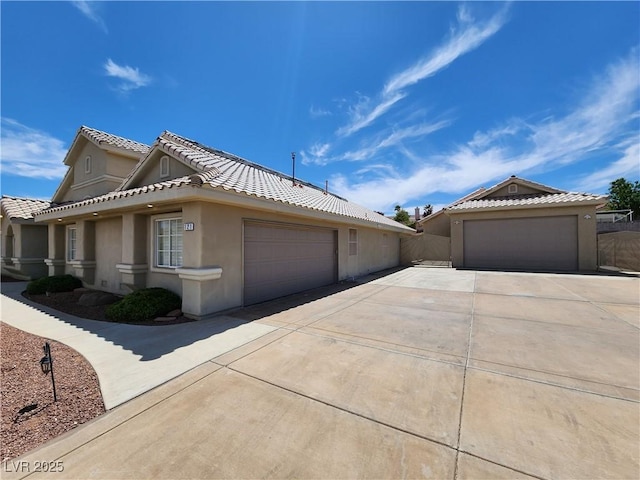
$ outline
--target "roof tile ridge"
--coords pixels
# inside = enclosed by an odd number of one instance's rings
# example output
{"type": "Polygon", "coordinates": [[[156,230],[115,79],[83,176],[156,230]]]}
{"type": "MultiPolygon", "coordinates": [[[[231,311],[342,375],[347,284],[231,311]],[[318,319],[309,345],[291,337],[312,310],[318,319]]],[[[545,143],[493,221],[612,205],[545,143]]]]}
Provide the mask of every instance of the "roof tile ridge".
{"type": "Polygon", "coordinates": [[[47,210],[50,212],[58,211],[57,209],[63,210],[69,207],[73,207],[89,205],[102,202],[107,200],[131,196],[142,192],[151,191],[164,188],[170,188],[174,186],[179,186],[190,183],[190,175],[177,178],[131,188],[124,190],[116,190],[100,195],[86,199],[66,202],[59,204],[52,204],[52,206],[41,211],[35,213],[40,214],[47,210]]]}
{"type": "MultiPolygon", "coordinates": [[[[304,186],[321,191],[325,191],[322,188],[309,183],[303,180],[297,179],[294,180],[293,177],[248,160],[234,154],[208,146],[166,130],[160,135],[167,140],[179,143],[188,148],[200,151],[208,155],[213,155],[224,159],[231,162],[235,162],[264,172],[275,176],[283,180],[295,181],[297,185],[304,186]]],[[[333,193],[329,192],[329,194],[345,200],[344,198],[340,197],[333,193]]],[[[238,169],[234,168],[234,172],[238,169]]]]}
{"type": "Polygon", "coordinates": [[[1,198],[5,198],[15,200],[22,200],[40,202],[50,203],[50,201],[48,200],[44,200],[35,198],[25,197],[16,196],[12,195],[2,194],[1,198]]]}
{"type": "MultiPolygon", "coordinates": [[[[166,141],[174,143],[184,148],[191,150],[207,157],[212,161],[229,160],[228,158],[215,158],[220,156],[205,146],[197,142],[171,132],[166,129],[161,136],[166,141]]],[[[201,168],[208,168],[203,165],[200,165],[201,168]]],[[[194,163],[193,161],[189,160],[190,165],[194,163]]],[[[201,164],[201,161],[194,162],[201,164]]]]}
{"type": "Polygon", "coordinates": [[[82,125],[79,130],[79,132],[86,136],[90,136],[93,140],[99,143],[104,142],[95,135],[103,135],[128,142],[133,143],[145,148],[149,149],[151,147],[149,145],[135,140],[118,135],[114,134],[91,127],[84,125],[82,125]]]}

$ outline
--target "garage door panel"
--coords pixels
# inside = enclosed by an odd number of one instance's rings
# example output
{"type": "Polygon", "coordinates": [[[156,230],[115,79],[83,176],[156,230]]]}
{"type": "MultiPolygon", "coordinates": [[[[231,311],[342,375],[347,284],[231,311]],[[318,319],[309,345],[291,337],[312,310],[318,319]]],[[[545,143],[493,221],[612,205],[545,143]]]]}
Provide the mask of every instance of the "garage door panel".
{"type": "Polygon", "coordinates": [[[552,217],[517,218],[513,219],[464,220],[464,266],[468,268],[489,268],[574,271],[578,266],[578,237],[576,216],[556,216],[552,217]]]}
{"type": "Polygon", "coordinates": [[[336,234],[334,230],[310,227],[285,225],[256,222],[245,222],[244,243],[244,304],[248,305],[313,288],[334,283],[337,278],[336,245],[336,234]]]}

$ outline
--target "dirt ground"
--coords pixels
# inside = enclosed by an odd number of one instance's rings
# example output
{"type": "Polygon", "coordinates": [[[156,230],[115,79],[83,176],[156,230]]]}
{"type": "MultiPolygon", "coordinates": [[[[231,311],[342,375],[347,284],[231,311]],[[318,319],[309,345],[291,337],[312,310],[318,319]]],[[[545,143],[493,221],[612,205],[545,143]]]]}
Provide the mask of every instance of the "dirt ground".
{"type": "Polygon", "coordinates": [[[76,351],[60,343],[23,332],[4,323],[0,323],[1,404],[0,409],[1,419],[0,458],[4,461],[15,458],[56,437],[102,414],[105,410],[96,374],[87,360],[76,351]],[[54,367],[57,402],[54,402],[51,378],[51,374],[43,374],[40,365],[40,360],[43,356],[43,345],[49,340],[54,367]]]}

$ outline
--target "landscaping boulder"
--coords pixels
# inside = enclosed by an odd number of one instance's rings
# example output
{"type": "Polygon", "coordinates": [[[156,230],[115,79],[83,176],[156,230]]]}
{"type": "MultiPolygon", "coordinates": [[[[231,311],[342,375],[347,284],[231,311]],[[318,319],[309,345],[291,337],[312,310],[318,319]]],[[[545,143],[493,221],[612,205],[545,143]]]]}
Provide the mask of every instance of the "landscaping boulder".
{"type": "Polygon", "coordinates": [[[95,306],[108,305],[114,303],[119,300],[119,297],[107,292],[89,292],[81,294],[83,295],[78,299],[78,304],[84,306],[95,306]]]}

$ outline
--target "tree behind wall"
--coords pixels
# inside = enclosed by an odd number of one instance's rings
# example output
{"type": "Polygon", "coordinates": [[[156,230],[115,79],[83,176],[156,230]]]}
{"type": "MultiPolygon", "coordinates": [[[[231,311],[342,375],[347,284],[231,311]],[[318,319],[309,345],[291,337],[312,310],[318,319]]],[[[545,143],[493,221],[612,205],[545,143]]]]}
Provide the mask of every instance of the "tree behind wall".
{"type": "Polygon", "coordinates": [[[640,219],[640,182],[636,181],[633,183],[628,181],[624,178],[620,178],[610,183],[609,194],[608,208],[612,210],[624,210],[628,209],[632,210],[634,219],[640,219]]]}
{"type": "Polygon", "coordinates": [[[410,225],[411,221],[408,212],[401,207],[400,205],[396,205],[395,208],[396,214],[394,218],[394,220],[405,225],[410,225]]]}

